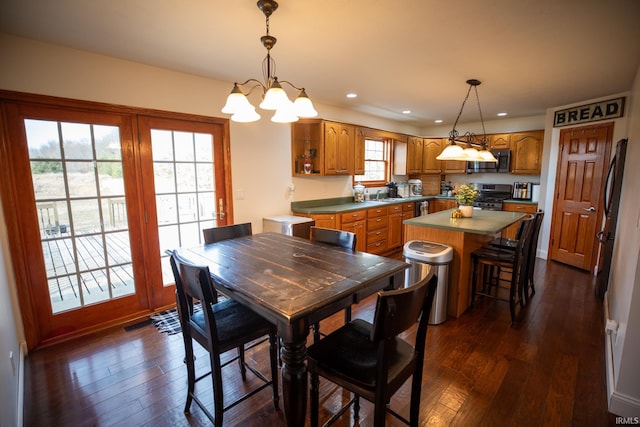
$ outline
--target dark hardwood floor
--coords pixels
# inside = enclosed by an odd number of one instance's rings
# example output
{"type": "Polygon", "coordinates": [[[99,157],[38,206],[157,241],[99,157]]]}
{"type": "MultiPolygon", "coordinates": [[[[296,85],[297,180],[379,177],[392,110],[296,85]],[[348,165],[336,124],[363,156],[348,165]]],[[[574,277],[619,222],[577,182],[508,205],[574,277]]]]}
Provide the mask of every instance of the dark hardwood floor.
{"type": "MultiPolygon", "coordinates": [[[[429,326],[421,406],[421,425],[440,426],[599,426],[614,425],[614,416],[607,412],[602,307],[594,293],[594,280],[589,274],[563,265],[538,259],[536,269],[537,292],[522,314],[522,322],[511,327],[508,304],[481,298],[474,308],[457,319],[450,319],[441,325],[429,326]]],[[[183,414],[186,389],[186,373],[181,335],[160,334],[149,322],[125,328],[121,327],[30,353],[26,361],[25,378],[25,426],[167,426],[210,425],[209,421],[194,403],[191,414],[183,414]]],[[[275,411],[268,388],[225,413],[225,426],[279,426],[285,424],[283,410],[275,411]]],[[[321,391],[321,419],[326,419],[347,396],[338,388],[323,381],[321,391]]],[[[236,363],[225,368],[225,399],[231,399],[255,381],[250,376],[243,385],[236,363]]],[[[408,414],[409,388],[406,383],[390,403],[399,413],[408,414]]],[[[266,345],[262,344],[248,357],[267,373],[268,357],[266,345]]],[[[373,311],[373,298],[354,306],[354,317],[371,318],[373,311]]],[[[372,426],[370,404],[363,401],[359,426],[372,426]]],[[[321,324],[324,333],[341,324],[343,314],[339,313],[321,324]]],[[[199,367],[206,367],[207,356],[199,350],[197,360],[199,367]]],[[[354,423],[346,413],[336,426],[350,426],[354,423]]],[[[389,415],[388,426],[402,425],[389,415]]],[[[210,389],[210,382],[203,380],[202,389],[210,389]]]]}

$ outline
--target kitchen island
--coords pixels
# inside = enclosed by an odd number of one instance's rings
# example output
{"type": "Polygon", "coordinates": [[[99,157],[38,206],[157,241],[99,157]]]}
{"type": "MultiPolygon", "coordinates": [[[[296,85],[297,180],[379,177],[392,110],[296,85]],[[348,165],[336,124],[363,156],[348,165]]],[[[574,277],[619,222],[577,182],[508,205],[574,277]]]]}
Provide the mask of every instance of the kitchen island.
{"type": "Polygon", "coordinates": [[[487,244],[499,234],[502,230],[523,218],[526,214],[515,212],[480,210],[474,210],[472,218],[451,218],[451,209],[428,215],[409,219],[404,221],[404,233],[406,242],[413,240],[421,240],[445,244],[453,247],[454,255],[449,271],[448,306],[448,316],[458,317],[470,306],[471,296],[471,279],[472,269],[470,253],[487,244]]]}

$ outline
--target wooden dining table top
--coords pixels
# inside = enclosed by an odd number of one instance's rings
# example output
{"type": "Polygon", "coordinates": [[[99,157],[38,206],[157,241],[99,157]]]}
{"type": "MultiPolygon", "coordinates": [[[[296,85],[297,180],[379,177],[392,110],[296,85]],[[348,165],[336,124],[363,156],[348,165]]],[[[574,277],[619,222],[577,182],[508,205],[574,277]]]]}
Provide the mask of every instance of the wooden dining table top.
{"type": "Polygon", "coordinates": [[[350,300],[356,298],[360,293],[369,294],[378,281],[382,287],[388,285],[388,277],[401,272],[409,266],[404,262],[362,252],[352,251],[338,247],[277,233],[261,233],[185,249],[182,255],[193,262],[207,265],[218,289],[236,299],[247,302],[251,307],[272,320],[291,323],[305,317],[314,321],[321,316],[325,316],[323,309],[344,299],[350,300]]]}

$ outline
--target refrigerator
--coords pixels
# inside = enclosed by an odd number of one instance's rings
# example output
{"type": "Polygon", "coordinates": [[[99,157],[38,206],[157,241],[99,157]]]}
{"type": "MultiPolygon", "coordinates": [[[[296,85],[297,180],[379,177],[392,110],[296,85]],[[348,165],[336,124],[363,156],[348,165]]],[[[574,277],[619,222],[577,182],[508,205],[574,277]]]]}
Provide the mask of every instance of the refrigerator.
{"type": "Polygon", "coordinates": [[[616,229],[623,175],[627,144],[627,139],[622,139],[616,145],[616,152],[610,164],[605,184],[603,228],[597,235],[599,242],[600,240],[602,257],[598,270],[598,274],[596,282],[596,293],[602,300],[608,288],[611,265],[616,229]]]}

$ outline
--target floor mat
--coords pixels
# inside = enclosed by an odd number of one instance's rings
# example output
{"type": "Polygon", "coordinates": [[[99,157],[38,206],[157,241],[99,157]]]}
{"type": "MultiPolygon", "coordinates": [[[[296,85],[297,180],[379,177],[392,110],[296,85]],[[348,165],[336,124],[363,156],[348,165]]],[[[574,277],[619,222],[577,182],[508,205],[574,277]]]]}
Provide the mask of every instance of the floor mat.
{"type": "MultiPolygon", "coordinates": [[[[181,326],[179,320],[178,314],[176,309],[172,309],[165,311],[161,312],[151,315],[150,318],[156,328],[161,332],[170,334],[176,334],[181,332],[181,326]]],[[[194,313],[200,312],[201,307],[199,302],[194,304],[194,313]]]]}

